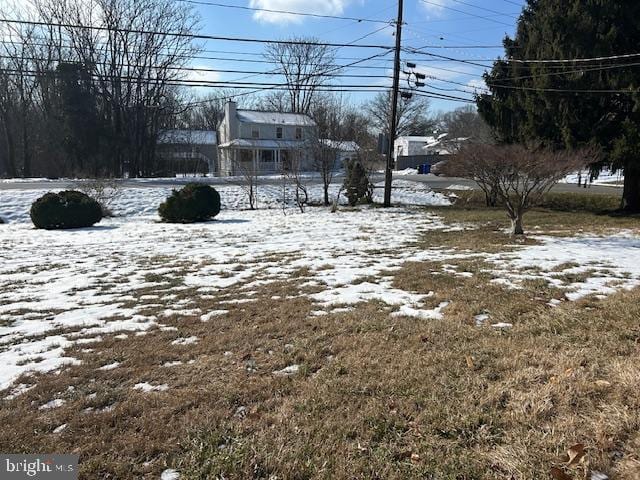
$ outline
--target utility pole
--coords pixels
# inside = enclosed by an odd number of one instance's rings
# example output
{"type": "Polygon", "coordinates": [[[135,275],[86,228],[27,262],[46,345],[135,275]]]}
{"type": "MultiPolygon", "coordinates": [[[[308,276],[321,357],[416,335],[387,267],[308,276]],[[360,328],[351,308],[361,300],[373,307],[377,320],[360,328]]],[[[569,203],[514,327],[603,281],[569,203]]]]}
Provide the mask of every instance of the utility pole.
{"type": "Polygon", "coordinates": [[[391,207],[391,195],[393,175],[392,171],[393,165],[393,156],[395,149],[395,144],[397,125],[397,106],[398,102],[401,61],[400,57],[401,51],[402,30],[403,20],[403,0],[399,0],[398,5],[398,15],[396,25],[396,38],[393,85],[392,95],[391,116],[390,129],[388,143],[389,141],[385,178],[384,207],[391,207]]]}

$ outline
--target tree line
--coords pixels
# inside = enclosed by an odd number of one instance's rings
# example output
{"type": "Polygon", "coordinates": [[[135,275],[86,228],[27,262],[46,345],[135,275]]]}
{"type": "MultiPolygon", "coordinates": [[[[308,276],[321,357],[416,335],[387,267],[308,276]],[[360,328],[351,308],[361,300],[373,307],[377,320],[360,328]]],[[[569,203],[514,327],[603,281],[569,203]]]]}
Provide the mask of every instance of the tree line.
{"type": "Polygon", "coordinates": [[[175,84],[181,78],[180,67],[186,65],[198,49],[187,35],[196,30],[198,20],[190,6],[169,0],[34,0],[21,12],[39,24],[3,24],[0,62],[0,174],[7,176],[70,176],[145,176],[153,173],[157,133],[172,123],[180,108],[182,93],[175,84]],[[158,32],[184,32],[187,36],[169,36],[158,32]]]}

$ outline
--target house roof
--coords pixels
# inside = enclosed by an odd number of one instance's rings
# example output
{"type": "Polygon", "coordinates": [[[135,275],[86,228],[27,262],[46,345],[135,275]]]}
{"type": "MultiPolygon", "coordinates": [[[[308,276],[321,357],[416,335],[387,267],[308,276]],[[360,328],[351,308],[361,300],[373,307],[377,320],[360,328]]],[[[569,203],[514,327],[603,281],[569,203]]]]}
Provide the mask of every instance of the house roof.
{"type": "Polygon", "coordinates": [[[217,145],[217,135],[215,131],[211,130],[188,130],[167,130],[160,132],[158,139],[158,143],[172,145],[180,144],[193,145],[217,145]]]}
{"type": "Polygon", "coordinates": [[[360,149],[359,145],[353,141],[339,141],[328,139],[322,139],[321,142],[325,145],[336,150],[343,152],[358,152],[360,149]]]}
{"type": "Polygon", "coordinates": [[[461,137],[462,138],[447,139],[446,140],[444,136],[440,136],[438,141],[426,145],[421,148],[425,150],[444,155],[454,153],[456,146],[459,146],[470,139],[461,137]]]}
{"type": "Polygon", "coordinates": [[[271,140],[249,139],[235,139],[231,141],[220,145],[220,148],[256,149],[292,149],[305,147],[309,143],[299,140],[271,140]]]}
{"type": "Polygon", "coordinates": [[[397,141],[404,141],[420,143],[424,143],[436,145],[446,137],[449,135],[445,133],[437,136],[406,136],[398,137],[397,141]]]}
{"type": "Polygon", "coordinates": [[[255,111],[251,110],[237,110],[237,116],[240,121],[248,123],[296,126],[316,126],[315,122],[307,115],[303,114],[255,111]]]}

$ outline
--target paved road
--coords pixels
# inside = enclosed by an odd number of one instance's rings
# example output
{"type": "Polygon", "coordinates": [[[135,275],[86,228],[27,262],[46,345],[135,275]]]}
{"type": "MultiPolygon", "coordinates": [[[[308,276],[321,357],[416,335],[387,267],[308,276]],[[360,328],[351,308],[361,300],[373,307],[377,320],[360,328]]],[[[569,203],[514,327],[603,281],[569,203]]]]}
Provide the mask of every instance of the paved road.
{"type": "MultiPolygon", "coordinates": [[[[398,178],[425,183],[434,190],[445,189],[453,185],[466,186],[475,189],[479,189],[478,185],[473,181],[467,179],[446,177],[440,177],[429,175],[404,175],[395,178],[398,178]]],[[[592,185],[586,189],[575,184],[558,184],[553,187],[552,191],[557,192],[563,192],[584,193],[610,195],[622,195],[622,188],[613,186],[599,185],[592,185]]]]}
{"type": "MultiPolygon", "coordinates": [[[[72,188],[83,181],[66,180],[46,181],[34,179],[33,181],[19,182],[0,182],[0,192],[10,190],[30,190],[34,189],[45,190],[58,190],[72,188]]],[[[458,178],[444,177],[429,175],[404,175],[394,177],[397,179],[414,181],[423,183],[435,190],[443,190],[453,185],[463,186],[478,189],[477,184],[470,180],[458,178]]],[[[614,195],[622,195],[622,189],[619,187],[599,185],[594,185],[586,189],[579,187],[574,184],[558,184],[552,189],[556,192],[566,192],[614,195]]],[[[186,183],[191,179],[146,179],[144,180],[123,180],[119,182],[125,187],[145,188],[150,187],[178,187],[186,183]]],[[[203,181],[212,185],[240,185],[243,181],[236,178],[231,179],[218,177],[200,178],[197,181],[203,181]]],[[[260,179],[259,183],[265,185],[278,185],[282,180],[275,177],[265,177],[260,179]]],[[[319,177],[313,177],[307,181],[311,184],[318,184],[322,183],[319,177]]],[[[384,180],[384,175],[376,174],[372,180],[377,183],[384,180]]],[[[334,181],[341,181],[342,175],[334,177],[334,181]]]]}

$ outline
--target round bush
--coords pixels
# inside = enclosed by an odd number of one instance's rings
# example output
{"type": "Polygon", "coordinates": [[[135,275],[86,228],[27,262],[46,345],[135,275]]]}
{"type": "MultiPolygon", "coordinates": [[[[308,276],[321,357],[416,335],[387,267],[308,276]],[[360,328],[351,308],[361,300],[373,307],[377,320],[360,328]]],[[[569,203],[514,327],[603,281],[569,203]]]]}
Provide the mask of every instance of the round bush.
{"type": "Polygon", "coordinates": [[[219,193],[213,188],[204,184],[193,183],[187,185],[180,190],[174,190],[164,203],[159,206],[159,214],[163,221],[171,223],[191,223],[205,221],[209,220],[219,214],[221,207],[221,201],[219,193]]]}
{"type": "Polygon", "coordinates": [[[30,214],[32,221],[36,228],[49,230],[58,229],[66,229],[90,227],[99,222],[102,218],[102,210],[100,204],[95,200],[81,192],[75,191],[64,191],[57,193],[48,193],[34,202],[31,207],[30,214]]]}

